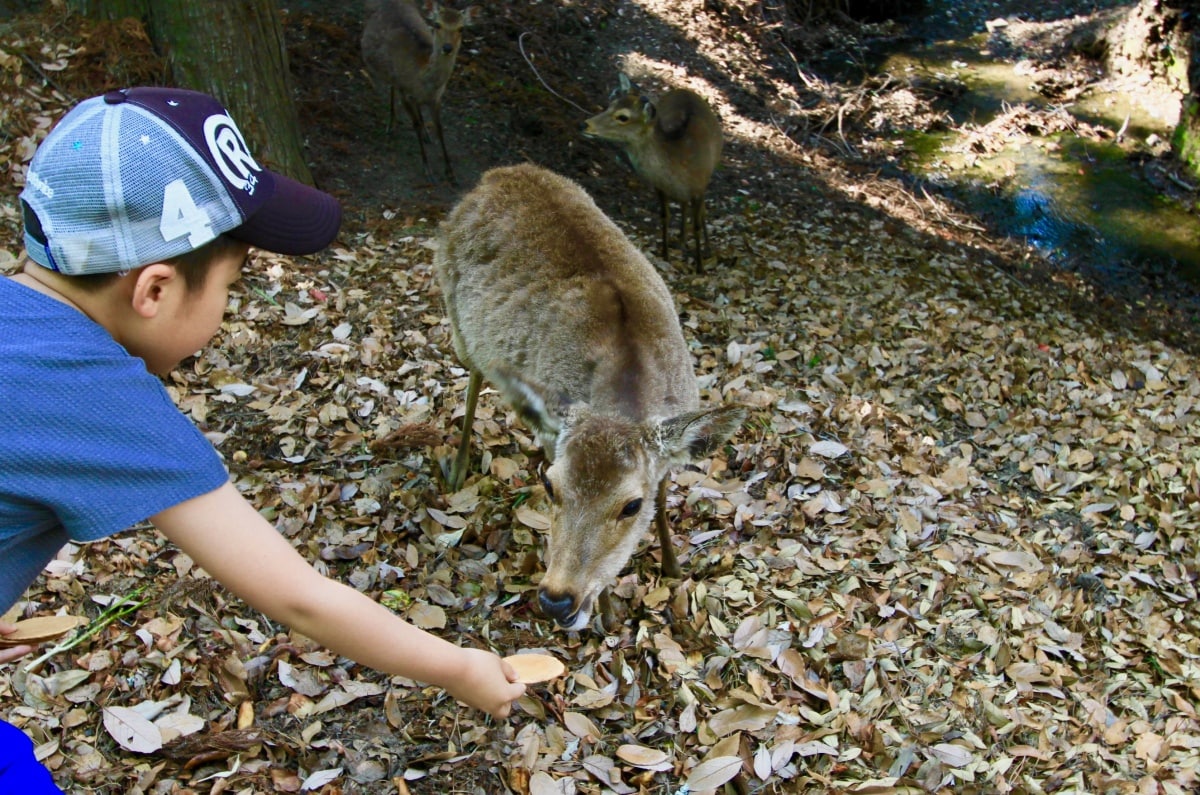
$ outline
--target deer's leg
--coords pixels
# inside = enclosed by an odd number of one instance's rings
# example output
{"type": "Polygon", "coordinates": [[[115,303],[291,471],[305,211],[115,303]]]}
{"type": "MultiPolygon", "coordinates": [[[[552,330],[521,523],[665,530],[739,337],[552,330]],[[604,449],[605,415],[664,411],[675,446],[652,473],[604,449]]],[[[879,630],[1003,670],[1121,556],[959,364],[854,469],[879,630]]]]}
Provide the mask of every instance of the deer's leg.
{"type": "Polygon", "coordinates": [[[665,475],[660,481],[658,489],[656,520],[656,527],[662,552],[661,569],[664,576],[677,579],[681,578],[681,570],[675,553],[666,515],[666,503],[668,479],[665,475]]]}
{"type": "Polygon", "coordinates": [[[679,207],[680,221],[680,240],[681,262],[686,263],[688,256],[687,229],[687,221],[690,210],[690,204],[687,200],[681,202],[679,207]]]}
{"type": "Polygon", "coordinates": [[[661,191],[657,191],[660,205],[661,245],[661,257],[665,260],[669,260],[668,241],[668,232],[670,211],[669,206],[669,202],[665,194],[661,191]]]}
{"type": "Polygon", "coordinates": [[[432,180],[432,175],[426,153],[425,142],[427,135],[419,104],[413,99],[406,96],[401,96],[404,106],[410,117],[418,142],[421,159],[428,177],[432,180]]]}
{"type": "Polygon", "coordinates": [[[600,594],[597,601],[598,611],[602,628],[606,633],[613,632],[617,629],[618,625],[608,588],[605,588],[600,594]]]}
{"type": "Polygon", "coordinates": [[[703,199],[691,199],[688,204],[688,208],[692,217],[692,229],[694,241],[694,262],[696,274],[703,271],[702,259],[702,234],[706,235],[706,230],[702,233],[704,225],[703,199]]]}
{"type": "Polygon", "coordinates": [[[451,471],[448,486],[452,492],[460,490],[465,477],[469,462],[473,420],[482,383],[482,374],[477,370],[471,368],[460,444],[451,471]]]}
{"type": "Polygon", "coordinates": [[[444,164],[446,179],[452,184],[458,185],[454,175],[444,139],[442,125],[440,117],[440,101],[432,105],[432,120],[434,129],[440,146],[444,164]]]}

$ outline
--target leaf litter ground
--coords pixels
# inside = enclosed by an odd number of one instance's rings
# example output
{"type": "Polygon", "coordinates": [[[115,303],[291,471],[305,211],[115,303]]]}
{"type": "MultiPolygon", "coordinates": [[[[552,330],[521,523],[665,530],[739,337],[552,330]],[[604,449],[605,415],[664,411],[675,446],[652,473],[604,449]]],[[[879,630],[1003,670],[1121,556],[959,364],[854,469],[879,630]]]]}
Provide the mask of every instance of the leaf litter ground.
{"type": "MultiPolygon", "coordinates": [[[[434,690],[352,665],[247,609],[147,529],[64,552],[27,595],[21,612],[99,616],[107,604],[140,588],[137,609],[35,670],[0,669],[0,714],[35,738],[40,754],[69,792],[583,793],[772,792],[1184,793],[1196,787],[1200,726],[1197,719],[1196,506],[1200,499],[1199,382],[1196,354],[1077,311],[1092,295],[1069,281],[1039,278],[1026,251],[970,232],[943,203],[903,196],[901,189],[794,145],[767,162],[734,145],[711,212],[718,258],[702,276],[660,260],[693,348],[704,399],[746,403],[752,418],[719,457],[675,474],[670,513],[686,580],[662,580],[651,543],[614,585],[619,631],[559,634],[532,608],[548,511],[529,431],[489,392],[475,420],[476,473],[459,494],[444,493],[442,470],[456,442],[467,375],[455,360],[429,262],[444,188],[419,184],[411,158],[390,178],[418,186],[398,200],[348,204],[347,230],[333,250],[304,262],[258,254],[213,345],[169,377],[172,395],[218,446],[240,488],[315,565],[446,638],[507,653],[544,650],[567,662],[567,676],[532,688],[513,719],[493,723],[434,690]],[[837,173],[841,195],[758,191],[766,182],[837,173]]],[[[7,109],[21,133],[2,142],[11,175],[18,177],[38,134],[69,104],[18,63],[4,62],[7,109]]],[[[39,33],[33,61],[66,81],[90,51],[65,32],[61,43],[39,33]]],[[[625,227],[646,252],[657,248],[646,195],[631,186],[625,227]]],[[[9,255],[19,251],[15,212],[4,206],[9,255]]]]}

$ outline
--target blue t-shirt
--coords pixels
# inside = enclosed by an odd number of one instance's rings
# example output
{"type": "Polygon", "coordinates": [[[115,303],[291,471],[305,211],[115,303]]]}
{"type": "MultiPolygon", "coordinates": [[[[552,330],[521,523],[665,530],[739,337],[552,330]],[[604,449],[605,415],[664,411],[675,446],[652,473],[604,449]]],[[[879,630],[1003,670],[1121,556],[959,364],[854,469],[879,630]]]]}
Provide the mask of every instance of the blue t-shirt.
{"type": "Polygon", "coordinates": [[[214,490],[229,480],[225,467],[209,441],[173,403],[159,379],[148,372],[142,360],[129,354],[104,328],[74,308],[0,276],[0,613],[7,611],[59,549],[69,541],[86,542],[109,536],[179,503],[214,490]]]}

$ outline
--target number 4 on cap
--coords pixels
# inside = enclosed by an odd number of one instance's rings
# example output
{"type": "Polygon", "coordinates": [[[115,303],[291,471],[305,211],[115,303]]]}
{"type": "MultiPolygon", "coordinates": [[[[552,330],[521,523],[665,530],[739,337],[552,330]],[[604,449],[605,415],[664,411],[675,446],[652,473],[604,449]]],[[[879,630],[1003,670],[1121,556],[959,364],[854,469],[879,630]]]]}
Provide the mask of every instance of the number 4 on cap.
{"type": "Polygon", "coordinates": [[[211,227],[211,220],[207,212],[196,204],[182,179],[177,179],[166,185],[164,190],[162,211],[159,228],[164,240],[171,241],[187,235],[192,250],[217,237],[211,227]]]}

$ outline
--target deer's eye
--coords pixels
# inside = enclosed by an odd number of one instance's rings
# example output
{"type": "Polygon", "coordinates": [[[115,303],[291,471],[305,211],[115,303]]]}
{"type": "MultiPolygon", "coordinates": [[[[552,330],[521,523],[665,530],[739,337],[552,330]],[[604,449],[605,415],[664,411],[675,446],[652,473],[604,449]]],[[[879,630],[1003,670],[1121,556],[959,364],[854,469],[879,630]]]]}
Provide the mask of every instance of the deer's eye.
{"type": "Polygon", "coordinates": [[[627,503],[622,509],[620,515],[620,519],[629,518],[637,514],[640,510],[643,502],[641,498],[636,498],[627,503]]]}
{"type": "Polygon", "coordinates": [[[544,470],[539,470],[539,475],[541,482],[545,489],[548,497],[553,501],[555,498],[554,490],[550,481],[544,470]]]}
{"type": "Polygon", "coordinates": [[[623,111],[615,114],[616,121],[623,124],[628,122],[630,118],[630,114],[623,111]]]}

